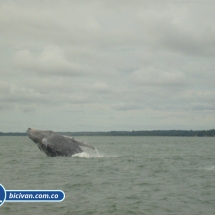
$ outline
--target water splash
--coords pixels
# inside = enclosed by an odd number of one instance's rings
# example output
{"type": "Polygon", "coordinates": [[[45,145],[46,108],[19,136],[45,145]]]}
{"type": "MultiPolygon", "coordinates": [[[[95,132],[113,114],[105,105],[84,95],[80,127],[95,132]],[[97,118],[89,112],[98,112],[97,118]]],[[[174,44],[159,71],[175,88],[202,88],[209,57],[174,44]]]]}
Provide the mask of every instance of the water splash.
{"type": "Polygon", "coordinates": [[[97,148],[95,146],[95,149],[97,157],[104,157],[104,156],[100,154],[97,148]]]}
{"type": "Polygon", "coordinates": [[[87,158],[99,158],[104,157],[104,156],[100,154],[97,148],[95,148],[95,152],[93,150],[93,153],[91,149],[90,152],[88,149],[86,152],[86,150],[83,152],[72,155],[72,157],[87,158]],[[94,153],[96,152],[96,154],[94,153]]]}
{"type": "Polygon", "coordinates": [[[80,152],[82,153],[78,153],[71,156],[74,157],[86,158],[90,158],[90,155],[89,154],[85,152],[80,152]]]}

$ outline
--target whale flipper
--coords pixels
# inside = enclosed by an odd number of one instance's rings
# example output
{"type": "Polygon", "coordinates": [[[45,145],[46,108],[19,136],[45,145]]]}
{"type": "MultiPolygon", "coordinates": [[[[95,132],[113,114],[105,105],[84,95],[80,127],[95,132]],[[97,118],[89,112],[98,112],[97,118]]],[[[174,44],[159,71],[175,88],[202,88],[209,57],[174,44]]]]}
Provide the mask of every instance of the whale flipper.
{"type": "Polygon", "coordinates": [[[65,135],[63,136],[69,139],[74,143],[78,144],[80,146],[87,147],[92,149],[95,150],[95,147],[89,144],[82,141],[81,141],[69,136],[65,136],[65,135]]]}

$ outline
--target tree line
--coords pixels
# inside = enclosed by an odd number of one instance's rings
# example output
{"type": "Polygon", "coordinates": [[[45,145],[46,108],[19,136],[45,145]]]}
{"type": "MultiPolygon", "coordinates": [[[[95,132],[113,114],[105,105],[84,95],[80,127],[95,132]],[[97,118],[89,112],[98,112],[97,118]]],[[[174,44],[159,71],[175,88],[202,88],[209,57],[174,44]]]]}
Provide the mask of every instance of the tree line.
{"type": "MultiPolygon", "coordinates": [[[[215,129],[210,129],[212,130],[152,130],[126,131],[118,131],[98,132],[57,132],[63,135],[74,136],[173,136],[192,137],[196,136],[199,137],[215,137],[215,129]]],[[[0,136],[27,136],[27,133],[11,132],[3,133],[5,132],[0,132],[0,136]]]]}

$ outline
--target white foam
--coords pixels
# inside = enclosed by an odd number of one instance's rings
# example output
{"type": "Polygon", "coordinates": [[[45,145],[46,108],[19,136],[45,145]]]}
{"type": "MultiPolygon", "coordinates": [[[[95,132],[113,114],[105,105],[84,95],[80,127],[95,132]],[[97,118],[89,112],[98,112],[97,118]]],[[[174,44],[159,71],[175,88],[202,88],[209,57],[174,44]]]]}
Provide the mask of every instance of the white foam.
{"type": "Polygon", "coordinates": [[[89,158],[98,158],[103,157],[105,156],[101,155],[97,149],[96,147],[94,152],[94,150],[86,150],[83,152],[72,155],[72,157],[89,158]],[[96,151],[96,155],[95,153],[96,151]]]}
{"type": "Polygon", "coordinates": [[[82,153],[78,153],[71,156],[74,157],[86,158],[90,158],[90,155],[89,154],[85,152],[80,152],[82,153]]]}
{"type": "Polygon", "coordinates": [[[87,158],[115,158],[122,157],[122,155],[113,155],[107,154],[109,155],[105,154],[105,155],[100,153],[96,147],[95,150],[90,149],[82,148],[84,150],[83,152],[72,155],[72,157],[87,158]]]}

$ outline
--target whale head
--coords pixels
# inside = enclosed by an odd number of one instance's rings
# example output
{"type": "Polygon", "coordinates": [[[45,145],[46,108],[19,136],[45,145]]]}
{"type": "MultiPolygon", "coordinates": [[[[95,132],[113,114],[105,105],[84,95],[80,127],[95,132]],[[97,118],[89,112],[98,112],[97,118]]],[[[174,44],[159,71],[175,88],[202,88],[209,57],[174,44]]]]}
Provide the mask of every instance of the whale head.
{"type": "Polygon", "coordinates": [[[51,134],[51,131],[44,131],[30,128],[29,127],[27,131],[26,131],[29,137],[33,142],[37,143],[41,143],[42,140],[46,135],[51,134]]]}
{"type": "Polygon", "coordinates": [[[56,152],[54,152],[49,146],[48,148],[48,143],[46,142],[46,138],[51,135],[52,135],[53,132],[51,131],[44,131],[30,128],[29,127],[27,131],[26,131],[30,139],[34,142],[35,142],[39,149],[47,155],[50,156],[56,156],[56,152]]]}

